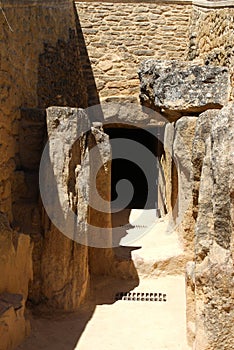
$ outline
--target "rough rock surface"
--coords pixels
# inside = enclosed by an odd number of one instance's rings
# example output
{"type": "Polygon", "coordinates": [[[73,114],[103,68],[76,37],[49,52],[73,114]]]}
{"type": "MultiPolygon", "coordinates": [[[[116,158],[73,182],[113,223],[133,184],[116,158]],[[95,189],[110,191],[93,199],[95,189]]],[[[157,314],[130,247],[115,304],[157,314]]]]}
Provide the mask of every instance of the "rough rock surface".
{"type": "Polygon", "coordinates": [[[11,293],[21,293],[26,301],[28,293],[28,283],[32,276],[32,261],[31,263],[32,246],[29,236],[15,232],[11,228],[4,214],[0,213],[0,268],[1,272],[0,285],[0,292],[7,291],[11,293]]]}
{"type": "Polygon", "coordinates": [[[111,247],[111,214],[108,206],[110,202],[110,146],[108,136],[103,132],[101,122],[95,122],[91,126],[87,115],[82,109],[57,107],[49,107],[47,111],[47,128],[49,137],[46,162],[43,161],[41,180],[46,176],[46,181],[41,183],[41,192],[46,211],[49,217],[49,222],[45,223],[45,236],[43,242],[43,248],[41,269],[42,273],[42,298],[48,301],[51,305],[68,310],[74,310],[83,302],[89,289],[89,283],[90,275],[111,273],[113,254],[111,247]],[[96,197],[95,193],[96,189],[106,202],[105,208],[95,201],[96,197]],[[101,235],[101,228],[105,228],[105,235],[101,235]],[[43,194],[48,194],[46,200],[43,194]]]}
{"type": "Polygon", "coordinates": [[[188,57],[189,60],[198,59],[203,60],[205,64],[207,64],[230,67],[232,92],[232,99],[234,96],[234,49],[233,45],[234,37],[234,9],[232,6],[228,6],[228,2],[225,2],[227,6],[213,9],[210,11],[205,11],[199,6],[194,6],[190,20],[189,36],[190,38],[188,57]]]}
{"type": "Polygon", "coordinates": [[[192,165],[192,147],[197,117],[182,117],[176,122],[175,127],[175,133],[173,147],[173,154],[177,169],[178,175],[178,197],[177,199],[178,203],[177,208],[178,212],[177,214],[179,221],[182,221],[185,214],[189,207],[191,208],[192,200],[192,183],[191,179],[192,165]]]}
{"type": "Polygon", "coordinates": [[[110,274],[111,268],[111,263],[113,256],[113,252],[111,248],[112,244],[112,222],[110,205],[111,197],[111,149],[108,135],[104,133],[103,128],[101,123],[93,123],[89,140],[90,158],[90,177],[89,181],[90,191],[90,198],[91,202],[89,208],[89,224],[92,225],[89,230],[89,238],[91,235],[89,251],[89,267],[92,274],[97,275],[110,274]],[[99,248],[91,246],[98,242],[99,248]],[[100,197],[95,196],[96,189],[100,197]],[[103,234],[103,229],[105,230],[105,234],[103,234]],[[103,198],[104,202],[100,203],[103,198]],[[107,246],[110,248],[103,248],[107,246]]]}
{"type": "Polygon", "coordinates": [[[130,96],[132,97],[110,97],[106,98],[101,101],[103,116],[105,124],[122,124],[131,126],[135,126],[144,128],[146,126],[154,126],[163,125],[166,121],[160,114],[155,111],[148,108],[143,108],[136,97],[130,96]]]}
{"type": "Polygon", "coordinates": [[[139,71],[139,76],[141,83],[141,92],[140,97],[143,104],[153,107],[171,116],[178,117],[187,113],[197,113],[212,107],[215,108],[220,108],[228,102],[230,91],[230,75],[227,67],[201,66],[187,62],[171,61],[165,61],[149,59],[143,62],[139,71]]]}
{"type": "Polygon", "coordinates": [[[161,164],[162,166],[165,179],[165,203],[167,212],[172,212],[173,208],[172,197],[172,187],[174,191],[175,189],[172,182],[172,169],[173,165],[172,152],[174,137],[175,130],[174,127],[174,123],[167,123],[165,127],[164,138],[164,153],[161,159],[161,164]]]}
{"type": "Polygon", "coordinates": [[[85,235],[88,211],[88,187],[87,180],[89,177],[89,172],[87,154],[87,150],[84,146],[86,139],[86,135],[76,141],[83,127],[86,131],[89,125],[87,116],[82,110],[73,108],[66,108],[52,107],[47,109],[47,125],[49,140],[48,156],[44,165],[48,170],[45,174],[47,181],[44,185],[49,187],[43,189],[41,181],[41,191],[51,191],[47,204],[47,213],[51,219],[62,220],[53,222],[45,226],[45,236],[43,244],[42,263],[41,267],[42,275],[42,295],[51,305],[69,310],[76,309],[83,300],[87,291],[89,282],[88,259],[88,246],[81,245],[72,240],[76,233],[73,219],[70,215],[69,210],[73,211],[78,214],[77,221],[80,229],[85,235]],[[66,234],[62,234],[54,224],[62,222],[60,229],[66,234]],[[48,203],[50,209],[48,212],[48,203]]]}
{"type": "Polygon", "coordinates": [[[30,325],[28,320],[25,320],[24,312],[25,310],[25,302],[20,300],[19,304],[16,299],[22,299],[22,295],[13,294],[9,294],[5,293],[4,295],[0,295],[0,340],[1,338],[0,346],[0,350],[15,349],[23,340],[28,334],[30,330],[30,325]]]}
{"type": "Polygon", "coordinates": [[[234,104],[230,103],[218,113],[214,111],[206,112],[199,117],[194,144],[193,162],[195,169],[196,181],[195,201],[198,201],[197,205],[198,211],[194,213],[197,217],[195,229],[195,292],[196,314],[196,331],[195,346],[196,350],[232,349],[234,345],[233,333],[234,317],[234,303],[233,292],[234,288],[233,271],[233,195],[234,191],[233,175],[234,161],[232,153],[234,148],[234,104]],[[198,184],[199,168],[201,172],[198,198],[196,197],[198,184]]]}
{"type": "Polygon", "coordinates": [[[1,273],[0,284],[0,349],[3,350],[15,347],[25,338],[29,331],[29,324],[25,317],[25,302],[28,296],[28,288],[29,280],[32,279],[32,246],[29,236],[21,234],[12,230],[5,215],[0,212],[0,269],[1,273]]]}

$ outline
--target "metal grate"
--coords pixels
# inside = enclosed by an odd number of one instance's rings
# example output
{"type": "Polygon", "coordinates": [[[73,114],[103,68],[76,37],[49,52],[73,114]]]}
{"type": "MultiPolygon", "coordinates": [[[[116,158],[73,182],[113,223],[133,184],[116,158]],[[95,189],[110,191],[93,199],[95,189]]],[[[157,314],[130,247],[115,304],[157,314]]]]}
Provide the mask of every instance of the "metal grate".
{"type": "Polygon", "coordinates": [[[141,225],[135,225],[128,224],[124,225],[120,225],[120,227],[124,227],[126,229],[139,229],[146,228],[149,226],[141,225]]]}
{"type": "Polygon", "coordinates": [[[136,292],[129,292],[123,293],[125,292],[120,292],[115,295],[115,299],[116,301],[120,300],[133,301],[145,301],[156,302],[156,301],[163,302],[161,301],[166,302],[167,300],[167,295],[162,293],[158,293],[136,292]]]}

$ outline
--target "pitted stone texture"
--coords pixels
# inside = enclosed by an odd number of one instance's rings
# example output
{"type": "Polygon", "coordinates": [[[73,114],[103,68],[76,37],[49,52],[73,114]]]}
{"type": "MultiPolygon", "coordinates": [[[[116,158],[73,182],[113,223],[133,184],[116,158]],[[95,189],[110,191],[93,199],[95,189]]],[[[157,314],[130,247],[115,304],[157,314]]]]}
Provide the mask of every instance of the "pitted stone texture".
{"type": "Polygon", "coordinates": [[[206,141],[210,136],[211,128],[213,120],[219,113],[221,111],[217,110],[208,110],[200,114],[198,119],[197,120],[196,128],[193,143],[193,152],[192,156],[193,170],[193,175],[194,181],[198,183],[198,184],[194,190],[196,190],[196,202],[194,205],[194,209],[196,209],[199,191],[199,183],[201,175],[202,167],[203,163],[203,159],[205,155],[206,151],[206,141]]]}
{"type": "Polygon", "coordinates": [[[195,273],[196,326],[195,350],[201,350],[232,349],[234,345],[233,338],[234,311],[233,304],[233,241],[234,237],[233,222],[233,196],[234,190],[233,175],[234,161],[232,152],[234,148],[234,104],[230,103],[218,113],[211,113],[211,119],[205,128],[204,123],[206,115],[202,115],[197,126],[194,147],[196,154],[192,161],[195,166],[196,181],[201,170],[199,190],[197,219],[195,229],[195,258],[196,262],[195,273]],[[199,164],[203,165],[199,171],[199,164]],[[202,140],[202,129],[204,135],[202,140]],[[210,134],[206,131],[210,129],[210,134]]]}
{"type": "Polygon", "coordinates": [[[155,60],[151,59],[143,62],[140,68],[139,75],[141,83],[141,92],[140,96],[142,103],[158,109],[167,114],[171,114],[178,117],[187,113],[197,113],[212,107],[215,108],[220,108],[228,102],[230,90],[230,77],[228,69],[225,67],[201,66],[185,62],[155,60]]]}
{"type": "Polygon", "coordinates": [[[199,231],[196,227],[196,237],[195,246],[196,244],[195,252],[197,260],[203,259],[209,249],[210,243],[210,234],[213,227],[213,213],[212,198],[211,194],[213,190],[213,185],[211,163],[211,130],[213,121],[215,117],[218,117],[219,111],[217,110],[208,110],[200,115],[197,122],[193,144],[192,165],[193,163],[193,215],[196,220],[197,218],[197,228],[199,226],[199,231]]]}

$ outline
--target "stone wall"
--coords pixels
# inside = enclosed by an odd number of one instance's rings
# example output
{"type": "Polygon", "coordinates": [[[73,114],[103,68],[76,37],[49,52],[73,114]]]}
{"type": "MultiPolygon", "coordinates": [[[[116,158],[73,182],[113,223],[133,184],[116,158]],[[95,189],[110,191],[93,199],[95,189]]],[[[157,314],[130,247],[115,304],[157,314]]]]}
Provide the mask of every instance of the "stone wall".
{"type": "MultiPolygon", "coordinates": [[[[24,317],[25,305],[29,292],[31,300],[40,300],[40,286],[43,278],[49,278],[45,271],[41,270],[41,254],[46,245],[42,238],[45,229],[42,225],[40,201],[38,183],[38,173],[41,154],[46,136],[46,122],[44,109],[51,105],[83,107],[87,106],[87,92],[82,73],[78,43],[76,23],[73,4],[71,0],[63,1],[56,0],[42,1],[32,1],[28,0],[20,1],[4,1],[0,13],[0,169],[0,233],[1,249],[0,270],[1,274],[0,293],[0,349],[11,349],[19,343],[30,330],[24,317]],[[29,284],[33,274],[33,284],[29,284]]],[[[79,256],[76,263],[88,271],[88,251],[85,256],[79,256]]],[[[61,266],[69,271],[69,262],[65,259],[61,266]]],[[[53,248],[54,260],[57,251],[53,248]]],[[[54,284],[50,278],[50,287],[54,284]]]]}
{"type": "MultiPolygon", "coordinates": [[[[113,260],[112,251],[84,247],[71,241],[50,224],[46,215],[42,218],[43,210],[39,200],[38,173],[41,154],[46,135],[46,124],[45,109],[50,106],[85,107],[99,102],[98,91],[101,98],[123,95],[128,97],[138,96],[139,84],[137,73],[139,63],[147,58],[189,60],[200,59],[207,64],[229,66],[232,74],[233,56],[233,8],[219,8],[206,11],[199,7],[194,7],[188,2],[118,1],[106,2],[76,2],[76,13],[71,0],[21,1],[5,1],[0,12],[0,160],[0,270],[1,274],[0,293],[0,348],[6,349],[17,345],[28,332],[28,325],[24,317],[24,305],[29,293],[32,302],[49,301],[51,305],[69,310],[76,309],[85,298],[89,285],[89,275],[93,273],[117,275],[121,277],[120,265],[113,260]],[[29,285],[33,271],[34,281],[29,285]]],[[[210,137],[213,143],[210,152],[215,156],[211,160],[209,152],[205,156],[204,165],[197,179],[195,199],[200,208],[194,207],[193,215],[198,220],[195,228],[196,266],[196,279],[191,271],[192,297],[196,300],[198,330],[202,336],[196,335],[196,349],[215,348],[232,347],[229,328],[232,311],[231,289],[233,238],[231,211],[233,204],[233,188],[228,154],[223,158],[230,146],[233,136],[225,127],[233,128],[233,105],[219,115],[223,118],[216,118],[210,137]],[[214,171],[209,184],[214,199],[206,201],[206,176],[212,165],[214,171]],[[224,141],[225,150],[218,146],[224,141]],[[218,173],[226,168],[226,174],[218,173]],[[194,281],[197,286],[194,294],[194,281]]],[[[189,118],[184,111],[178,115],[178,107],[173,115],[173,120],[185,115],[184,119],[177,123],[177,131],[183,121],[195,119],[202,110],[187,109],[189,118]]],[[[183,237],[188,252],[191,247],[194,236],[193,227],[188,220],[183,237]]],[[[90,210],[90,224],[103,219],[90,210]]],[[[166,194],[169,202],[173,191],[177,193],[174,180],[172,186],[166,194]]],[[[173,176],[173,169],[168,161],[169,176],[173,176]]],[[[108,187],[102,193],[108,198],[108,187]]],[[[190,151],[186,166],[190,166],[190,151]]],[[[207,102],[204,110],[211,107],[207,102]]],[[[191,136],[188,141],[190,148],[192,140],[191,136]]],[[[184,149],[180,155],[184,159],[184,149]]],[[[218,103],[219,109],[224,103],[218,103]]],[[[191,322],[195,322],[193,314],[191,322]]]]}
{"type": "MultiPolygon", "coordinates": [[[[204,66],[189,62],[184,63],[173,61],[148,60],[142,64],[140,72],[141,88],[141,100],[148,105],[150,100],[152,105],[170,120],[172,115],[176,120],[173,141],[169,138],[175,126],[171,122],[165,133],[165,146],[172,149],[178,172],[178,191],[173,180],[169,189],[169,202],[172,192],[178,192],[178,212],[176,216],[178,235],[182,238],[186,259],[191,260],[186,264],[187,294],[187,312],[188,340],[195,350],[229,349],[233,347],[233,229],[233,158],[231,152],[233,148],[233,102],[230,102],[230,85],[229,72],[227,68],[208,65],[204,66]],[[186,110],[181,114],[171,114],[178,110],[180,103],[186,110]],[[197,102],[202,104],[206,111],[202,113],[196,108],[197,102]],[[224,94],[219,104],[215,104],[216,94],[220,98],[224,94]],[[168,82],[168,78],[173,78],[173,84],[168,82]],[[209,99],[204,102],[204,97],[209,99]],[[216,105],[215,109],[210,108],[216,105]]],[[[163,163],[165,175],[169,174],[170,178],[165,180],[167,187],[172,177],[172,162],[167,159],[171,156],[166,151],[163,163]]]]}
{"type": "Polygon", "coordinates": [[[194,6],[191,19],[189,52],[188,57],[189,60],[200,59],[206,64],[227,66],[231,69],[232,79],[232,91],[234,86],[234,73],[233,69],[234,61],[234,50],[233,46],[234,38],[234,7],[211,8],[209,9],[197,6],[194,6]]]}
{"type": "Polygon", "coordinates": [[[33,276],[32,269],[32,250],[33,246],[28,236],[12,230],[9,224],[7,217],[2,213],[0,213],[0,270],[1,274],[0,283],[0,349],[3,350],[15,348],[24,338],[29,332],[30,328],[30,324],[25,318],[25,305],[28,295],[29,280],[32,280],[33,276]]]}
{"type": "MultiPolygon", "coordinates": [[[[22,170],[22,163],[20,159],[20,150],[19,135],[21,115],[21,108],[44,108],[50,105],[60,105],[85,106],[86,102],[85,89],[82,81],[73,77],[77,76],[82,77],[78,55],[78,48],[75,39],[76,35],[72,1],[41,1],[37,3],[28,0],[19,4],[17,1],[4,1],[3,9],[7,22],[1,11],[0,18],[0,63],[1,95],[0,128],[1,138],[0,151],[1,155],[0,166],[0,191],[1,197],[0,210],[8,215],[8,217],[12,222],[12,203],[15,198],[11,198],[12,186],[11,178],[14,170],[22,170]]],[[[32,141],[29,134],[27,147],[31,147],[32,141]]],[[[16,172],[15,177],[22,177],[22,173],[16,172]]]]}
{"type": "Polygon", "coordinates": [[[138,95],[139,91],[139,83],[137,74],[139,63],[145,59],[153,57],[160,59],[177,59],[184,60],[187,56],[187,49],[189,40],[188,31],[192,6],[188,4],[164,3],[141,1],[118,2],[114,1],[108,2],[95,2],[76,2],[79,19],[87,47],[87,50],[92,67],[98,91],[101,98],[116,95],[138,95]]]}

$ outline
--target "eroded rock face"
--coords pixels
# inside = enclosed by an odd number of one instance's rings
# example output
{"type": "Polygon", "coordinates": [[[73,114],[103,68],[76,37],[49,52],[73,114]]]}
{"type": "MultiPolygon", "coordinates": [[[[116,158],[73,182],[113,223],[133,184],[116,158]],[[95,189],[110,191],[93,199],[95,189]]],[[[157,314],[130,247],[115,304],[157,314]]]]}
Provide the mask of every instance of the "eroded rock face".
{"type": "Polygon", "coordinates": [[[195,350],[231,349],[234,345],[233,338],[234,313],[233,292],[234,288],[233,255],[233,240],[234,236],[233,225],[233,200],[234,186],[233,177],[234,161],[232,152],[234,148],[234,104],[230,103],[218,113],[214,111],[206,112],[199,117],[195,135],[193,160],[195,179],[195,203],[197,200],[197,211],[195,206],[195,214],[197,218],[195,229],[195,258],[196,262],[195,273],[196,326],[195,350]],[[199,171],[200,173],[199,193],[198,186],[199,171]]]}
{"type": "Polygon", "coordinates": [[[111,231],[112,224],[110,203],[111,201],[111,152],[111,148],[108,135],[103,130],[102,123],[93,123],[89,139],[90,159],[90,179],[89,183],[90,189],[90,197],[91,201],[89,209],[89,224],[92,225],[89,230],[89,237],[91,236],[90,242],[91,246],[89,248],[89,266],[91,274],[98,275],[98,274],[105,275],[111,274],[112,264],[110,263],[113,258],[113,252],[111,248],[100,248],[107,246],[112,247],[112,229],[111,231]],[[105,200],[101,205],[99,198],[95,194],[95,188],[96,188],[100,197],[105,200]],[[91,247],[96,243],[101,247],[91,247]],[[107,234],[103,234],[103,227],[106,233],[107,234]]]}
{"type": "Polygon", "coordinates": [[[141,127],[143,128],[147,126],[155,126],[160,125],[165,123],[165,120],[155,111],[149,108],[145,109],[139,103],[137,98],[132,96],[127,98],[119,97],[109,97],[101,100],[104,122],[105,120],[105,124],[125,124],[125,125],[141,127]]]}
{"type": "Polygon", "coordinates": [[[84,299],[87,291],[89,282],[88,259],[88,247],[77,243],[74,240],[77,233],[75,229],[76,225],[74,218],[70,214],[74,211],[77,215],[77,224],[80,230],[85,236],[87,228],[89,189],[88,183],[89,175],[89,162],[87,150],[85,146],[87,136],[82,134],[82,130],[87,130],[89,126],[89,121],[87,116],[81,109],[52,107],[47,110],[48,145],[49,146],[45,164],[45,170],[48,166],[48,171],[43,173],[47,178],[47,182],[41,182],[41,192],[43,198],[43,191],[50,191],[46,208],[49,216],[49,224],[45,226],[45,237],[43,243],[42,263],[41,267],[42,275],[42,284],[41,291],[43,299],[46,299],[51,305],[69,310],[76,309],[84,299]],[[47,188],[43,188],[44,183],[47,188]]]}
{"type": "Polygon", "coordinates": [[[165,194],[166,200],[166,208],[168,212],[172,212],[173,208],[172,193],[172,189],[173,187],[174,189],[172,175],[173,177],[172,171],[173,165],[172,152],[174,137],[175,130],[174,129],[174,123],[169,123],[165,126],[164,141],[164,151],[165,153],[161,160],[162,165],[165,178],[165,188],[166,196],[165,194]]]}
{"type": "Polygon", "coordinates": [[[181,221],[185,213],[191,205],[192,199],[192,182],[191,180],[192,164],[191,160],[192,156],[192,146],[197,118],[195,117],[182,117],[176,122],[175,127],[175,134],[173,146],[173,150],[174,158],[176,162],[178,174],[178,216],[181,221]]]}
{"type": "Polygon", "coordinates": [[[90,275],[97,274],[107,274],[111,272],[113,253],[111,248],[111,216],[109,208],[111,179],[110,174],[110,146],[108,136],[104,133],[100,122],[93,123],[91,127],[88,115],[83,109],[56,107],[49,107],[47,111],[48,147],[46,151],[47,156],[42,158],[41,173],[41,192],[44,206],[49,219],[45,226],[45,236],[43,242],[41,271],[42,277],[41,297],[46,300],[50,305],[68,310],[76,310],[84,300],[89,290],[89,283],[90,275]],[[96,189],[105,201],[105,208],[94,201],[96,197],[94,194],[96,189]],[[105,230],[105,235],[100,234],[102,226],[105,230]],[[96,209],[91,208],[92,204],[96,204],[96,209]]]}
{"type": "Polygon", "coordinates": [[[17,293],[22,294],[25,300],[27,299],[28,291],[28,284],[30,279],[32,279],[32,263],[31,259],[32,251],[32,245],[30,239],[28,235],[21,234],[12,230],[6,217],[4,214],[0,213],[0,266],[1,270],[0,287],[0,293],[4,291],[11,293],[17,293]]]}
{"type": "Polygon", "coordinates": [[[28,288],[29,280],[32,279],[32,244],[28,235],[21,234],[12,230],[6,217],[4,214],[0,213],[0,269],[1,273],[0,282],[0,349],[9,349],[14,348],[22,342],[22,341],[29,332],[30,326],[25,317],[25,305],[28,295],[28,288]]]}
{"type": "Polygon", "coordinates": [[[143,62],[139,71],[139,76],[141,83],[141,92],[140,97],[143,104],[157,109],[167,115],[177,118],[188,113],[196,113],[201,112],[209,108],[220,108],[228,102],[230,91],[230,77],[228,68],[224,67],[208,66],[200,66],[186,62],[172,61],[165,61],[149,59],[143,62]]]}

